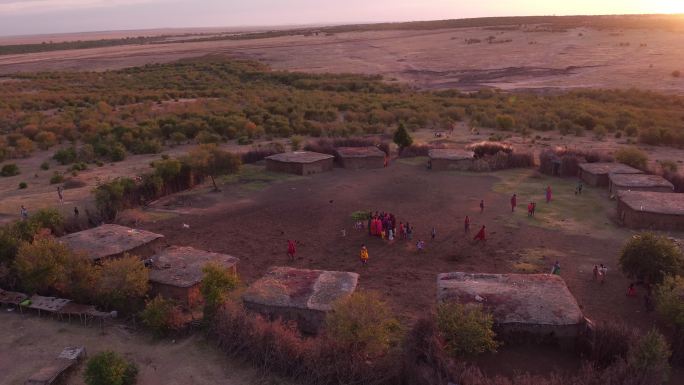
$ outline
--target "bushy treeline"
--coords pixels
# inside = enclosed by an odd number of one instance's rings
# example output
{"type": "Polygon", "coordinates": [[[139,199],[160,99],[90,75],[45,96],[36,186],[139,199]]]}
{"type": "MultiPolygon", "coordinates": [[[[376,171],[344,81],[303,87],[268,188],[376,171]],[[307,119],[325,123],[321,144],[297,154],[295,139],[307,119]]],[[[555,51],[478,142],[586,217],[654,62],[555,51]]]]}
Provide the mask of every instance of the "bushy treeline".
{"type": "Polygon", "coordinates": [[[311,74],[275,71],[257,62],[230,60],[217,55],[165,64],[159,64],[106,72],[60,72],[16,74],[16,81],[4,82],[0,97],[0,138],[0,159],[28,156],[37,148],[46,149],[60,143],[72,142],[87,146],[87,152],[108,160],[119,160],[127,153],[156,153],[164,146],[189,142],[212,143],[236,139],[243,144],[257,138],[272,137],[311,136],[342,137],[391,132],[402,122],[409,131],[421,128],[449,129],[455,121],[469,120],[473,126],[520,132],[558,130],[567,135],[582,135],[593,130],[603,135],[635,136],[648,143],[684,146],[681,113],[684,102],[682,97],[635,90],[583,90],[551,95],[524,93],[512,94],[490,90],[467,94],[451,91],[419,92],[383,82],[380,77],[343,74],[311,74]]]}

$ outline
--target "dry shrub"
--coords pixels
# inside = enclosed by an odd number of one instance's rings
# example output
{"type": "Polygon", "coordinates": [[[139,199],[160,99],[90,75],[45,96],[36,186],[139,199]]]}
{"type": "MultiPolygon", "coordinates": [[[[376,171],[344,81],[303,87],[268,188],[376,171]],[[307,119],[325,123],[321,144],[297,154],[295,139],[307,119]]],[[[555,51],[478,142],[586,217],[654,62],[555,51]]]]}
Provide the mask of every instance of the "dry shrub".
{"type": "Polygon", "coordinates": [[[254,147],[249,151],[241,154],[241,160],[243,164],[250,164],[258,162],[264,159],[269,156],[285,152],[285,149],[283,145],[279,143],[273,143],[265,146],[259,145],[254,147]]]}
{"type": "Polygon", "coordinates": [[[475,143],[467,146],[466,149],[474,152],[476,158],[483,158],[483,157],[496,155],[502,152],[506,154],[509,154],[513,152],[513,148],[509,144],[498,142],[486,141],[482,141],[484,142],[475,143]]]}
{"type": "Polygon", "coordinates": [[[158,296],[146,303],[145,308],[140,314],[143,323],[148,329],[152,331],[155,336],[162,337],[178,331],[182,329],[184,322],[181,308],[171,300],[165,299],[160,296],[158,296]]]}
{"type": "Polygon", "coordinates": [[[422,144],[412,144],[412,145],[402,148],[399,153],[399,156],[403,158],[415,157],[428,156],[429,151],[434,148],[439,148],[439,147],[422,144]]]}
{"type": "Polygon", "coordinates": [[[645,170],[647,166],[648,162],[648,157],[646,153],[635,147],[629,148],[621,148],[615,152],[615,159],[619,162],[641,170],[645,170]]]}
{"type": "Polygon", "coordinates": [[[101,274],[97,290],[97,300],[104,308],[109,309],[111,308],[123,311],[130,311],[141,308],[142,300],[147,292],[148,288],[149,272],[139,257],[126,255],[124,257],[116,259],[107,260],[102,263],[101,274]]]}
{"type": "Polygon", "coordinates": [[[638,338],[638,332],[634,329],[622,323],[605,322],[600,324],[595,327],[590,335],[582,346],[587,358],[599,368],[604,369],[621,359],[626,359],[630,348],[635,344],[638,338]]]}
{"type": "Polygon", "coordinates": [[[233,299],[227,301],[217,313],[212,324],[212,332],[220,348],[231,356],[245,360],[262,369],[271,371],[288,377],[302,384],[389,384],[398,382],[398,360],[389,354],[370,361],[361,353],[324,336],[304,338],[299,334],[298,329],[294,323],[285,323],[281,321],[269,322],[259,315],[247,313],[240,301],[233,299]]]}

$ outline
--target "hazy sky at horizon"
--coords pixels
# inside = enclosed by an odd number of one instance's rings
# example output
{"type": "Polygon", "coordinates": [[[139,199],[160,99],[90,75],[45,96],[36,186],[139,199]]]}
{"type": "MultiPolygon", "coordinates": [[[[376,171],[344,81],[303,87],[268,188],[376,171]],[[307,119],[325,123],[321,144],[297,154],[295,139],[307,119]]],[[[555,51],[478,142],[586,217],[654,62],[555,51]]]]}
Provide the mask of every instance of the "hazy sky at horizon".
{"type": "Polygon", "coordinates": [[[491,16],[656,13],[684,13],[684,0],[573,0],[569,1],[543,0],[307,0],[0,0],[0,36],[34,34],[132,29],[184,27],[213,27],[318,24],[446,19],[491,16]]]}

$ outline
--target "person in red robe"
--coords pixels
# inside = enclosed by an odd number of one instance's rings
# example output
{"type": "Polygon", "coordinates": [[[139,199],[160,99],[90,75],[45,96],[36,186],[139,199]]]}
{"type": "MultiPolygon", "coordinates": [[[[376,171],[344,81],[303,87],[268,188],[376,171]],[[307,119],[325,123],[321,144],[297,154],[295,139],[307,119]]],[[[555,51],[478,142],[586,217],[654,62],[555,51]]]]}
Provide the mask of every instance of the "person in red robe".
{"type": "Polygon", "coordinates": [[[546,193],[546,202],[549,203],[552,199],[552,191],[550,186],[547,186],[546,193]]]}
{"type": "Polygon", "coordinates": [[[474,238],[474,240],[479,241],[485,242],[486,240],[486,226],[483,225],[479,231],[474,238]]]}
{"type": "Polygon", "coordinates": [[[512,197],[510,202],[512,211],[513,213],[517,205],[517,195],[515,194],[514,193],[512,197]]]}
{"type": "Polygon", "coordinates": [[[288,240],[288,245],[287,254],[291,261],[292,261],[295,259],[296,251],[296,247],[295,243],[291,240],[288,240]]]}
{"type": "Polygon", "coordinates": [[[469,233],[470,227],[470,220],[469,216],[466,216],[464,222],[464,229],[466,234],[469,233]]]}

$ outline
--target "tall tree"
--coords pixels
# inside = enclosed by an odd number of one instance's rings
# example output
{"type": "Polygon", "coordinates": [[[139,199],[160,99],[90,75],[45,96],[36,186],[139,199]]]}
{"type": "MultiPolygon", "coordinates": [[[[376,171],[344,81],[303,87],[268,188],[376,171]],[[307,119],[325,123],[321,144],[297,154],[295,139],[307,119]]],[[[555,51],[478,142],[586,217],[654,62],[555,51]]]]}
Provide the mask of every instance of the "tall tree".
{"type": "Polygon", "coordinates": [[[207,175],[211,178],[215,191],[219,191],[218,187],[215,180],[215,176],[238,173],[241,163],[239,156],[229,152],[220,149],[215,145],[210,144],[203,145],[191,150],[187,158],[187,162],[196,170],[207,175]]]}
{"type": "Polygon", "coordinates": [[[393,136],[393,140],[400,150],[411,145],[413,141],[404,124],[400,123],[398,127],[393,136]]]}

